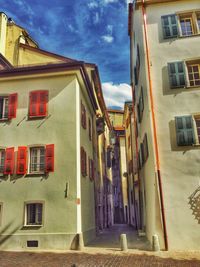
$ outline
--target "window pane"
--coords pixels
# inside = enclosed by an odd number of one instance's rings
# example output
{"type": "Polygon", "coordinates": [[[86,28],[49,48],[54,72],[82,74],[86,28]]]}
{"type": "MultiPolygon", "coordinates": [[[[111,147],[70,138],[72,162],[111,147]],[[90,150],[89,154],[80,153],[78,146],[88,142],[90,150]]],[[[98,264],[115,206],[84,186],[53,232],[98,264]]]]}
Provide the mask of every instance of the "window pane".
{"type": "Polygon", "coordinates": [[[171,36],[170,29],[169,27],[164,27],[165,34],[167,37],[171,36]]]}
{"type": "Polygon", "coordinates": [[[168,17],[163,17],[163,21],[164,25],[169,25],[169,22],[168,17]]]}
{"type": "Polygon", "coordinates": [[[180,21],[182,34],[183,36],[192,35],[193,33],[192,22],[192,18],[181,18],[180,21]]]}
{"type": "Polygon", "coordinates": [[[171,73],[175,73],[176,72],[175,68],[175,64],[170,64],[170,71],[171,73]]]}
{"type": "Polygon", "coordinates": [[[31,204],[27,204],[26,207],[26,211],[27,215],[26,222],[27,225],[41,225],[42,223],[42,204],[40,203],[33,203],[31,204]]]}

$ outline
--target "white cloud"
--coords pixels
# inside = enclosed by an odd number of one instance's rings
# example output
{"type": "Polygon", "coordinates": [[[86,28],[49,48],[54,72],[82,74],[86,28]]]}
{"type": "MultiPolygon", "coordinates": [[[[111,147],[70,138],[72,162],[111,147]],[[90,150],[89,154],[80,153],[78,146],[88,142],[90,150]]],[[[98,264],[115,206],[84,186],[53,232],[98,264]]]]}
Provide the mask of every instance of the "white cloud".
{"type": "Polygon", "coordinates": [[[131,101],[132,97],[131,91],[131,87],[127,84],[126,83],[118,84],[114,84],[111,82],[105,82],[107,83],[103,83],[102,86],[104,96],[107,108],[108,107],[113,106],[117,106],[123,108],[124,106],[124,102],[127,101],[131,101]]]}
{"type": "Polygon", "coordinates": [[[101,36],[101,37],[104,41],[108,43],[112,43],[114,39],[111,35],[105,35],[101,36]]]}
{"type": "Polygon", "coordinates": [[[118,0],[104,0],[105,5],[106,4],[118,2],[118,0]]]}
{"type": "Polygon", "coordinates": [[[95,1],[91,1],[93,2],[88,3],[88,7],[91,9],[96,8],[98,7],[98,3],[95,1]]]}
{"type": "Polygon", "coordinates": [[[94,24],[98,24],[100,20],[99,14],[100,13],[96,12],[93,18],[93,22],[94,24]]]}

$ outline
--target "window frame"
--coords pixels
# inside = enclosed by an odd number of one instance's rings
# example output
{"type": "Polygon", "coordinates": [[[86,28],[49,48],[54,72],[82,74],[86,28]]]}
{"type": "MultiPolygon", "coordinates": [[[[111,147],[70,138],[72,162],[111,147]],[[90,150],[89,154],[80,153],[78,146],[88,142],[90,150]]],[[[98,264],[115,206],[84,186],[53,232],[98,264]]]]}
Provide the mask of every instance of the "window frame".
{"type": "Polygon", "coordinates": [[[30,201],[25,201],[24,204],[24,227],[43,227],[44,225],[45,205],[45,201],[43,200],[32,200],[30,201]],[[31,205],[29,204],[41,204],[42,206],[42,217],[41,224],[27,224],[27,213],[28,215],[27,209],[27,205],[31,205]]]}
{"type": "Polygon", "coordinates": [[[9,95],[2,95],[1,94],[0,99],[3,99],[3,107],[2,114],[2,118],[0,118],[0,121],[8,121],[9,119],[9,95]],[[6,103],[5,105],[5,99],[7,99],[7,117],[4,117],[5,113],[6,105],[5,107],[6,103]]]}
{"type": "Polygon", "coordinates": [[[179,33],[180,33],[179,37],[184,38],[195,36],[200,34],[200,26],[198,24],[198,16],[200,19],[200,10],[198,9],[196,10],[190,10],[181,12],[177,12],[176,15],[177,15],[178,23],[179,33]],[[192,33],[193,32],[191,35],[184,35],[182,34],[182,30],[180,21],[181,17],[186,18],[192,19],[191,20],[192,33]]]}
{"type": "Polygon", "coordinates": [[[46,145],[43,145],[39,144],[37,145],[32,145],[27,147],[28,153],[28,159],[27,174],[30,175],[45,174],[46,172],[45,159],[46,161],[46,145]],[[44,148],[44,171],[36,171],[32,172],[30,171],[31,165],[31,149],[33,149],[34,148],[44,148]]]}
{"type": "Polygon", "coordinates": [[[4,162],[2,171],[1,172],[1,167],[0,168],[0,176],[3,176],[4,174],[5,161],[6,157],[6,148],[4,147],[0,147],[0,167],[1,165],[2,158],[1,153],[3,150],[4,152],[4,162]]]}
{"type": "Polygon", "coordinates": [[[200,87],[200,84],[198,85],[195,84],[196,81],[199,80],[199,84],[200,82],[200,58],[198,63],[198,60],[195,61],[195,59],[192,63],[192,61],[187,61],[185,62],[186,66],[187,78],[186,76],[188,88],[199,87],[200,87]],[[190,67],[194,67],[195,66],[199,67],[198,68],[199,79],[197,79],[190,80],[189,74],[192,74],[194,79],[194,72],[190,73],[189,72],[188,68],[190,67]],[[193,81],[194,83],[194,85],[189,84],[193,81]]]}

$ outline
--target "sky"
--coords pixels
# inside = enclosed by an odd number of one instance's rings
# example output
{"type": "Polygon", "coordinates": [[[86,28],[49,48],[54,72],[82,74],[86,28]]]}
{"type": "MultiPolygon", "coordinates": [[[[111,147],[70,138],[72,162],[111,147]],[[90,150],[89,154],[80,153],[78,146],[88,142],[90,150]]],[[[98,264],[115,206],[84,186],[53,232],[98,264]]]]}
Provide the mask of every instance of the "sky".
{"type": "Polygon", "coordinates": [[[91,63],[95,63],[99,69],[105,101],[108,108],[123,108],[124,102],[131,99],[130,79],[129,60],[128,14],[128,2],[131,0],[6,0],[0,0],[0,11],[5,13],[14,20],[15,23],[25,28],[33,39],[36,40],[40,48],[58,54],[75,59],[91,63]]]}

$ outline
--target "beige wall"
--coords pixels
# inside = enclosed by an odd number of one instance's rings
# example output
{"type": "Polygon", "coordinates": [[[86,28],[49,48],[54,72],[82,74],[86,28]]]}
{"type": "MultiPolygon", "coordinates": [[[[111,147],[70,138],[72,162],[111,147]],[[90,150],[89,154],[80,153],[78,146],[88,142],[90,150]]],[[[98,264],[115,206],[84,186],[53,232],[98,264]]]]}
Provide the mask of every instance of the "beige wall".
{"type": "Polygon", "coordinates": [[[6,39],[6,31],[7,17],[4,13],[0,13],[0,52],[4,57],[5,55],[6,39]]]}

